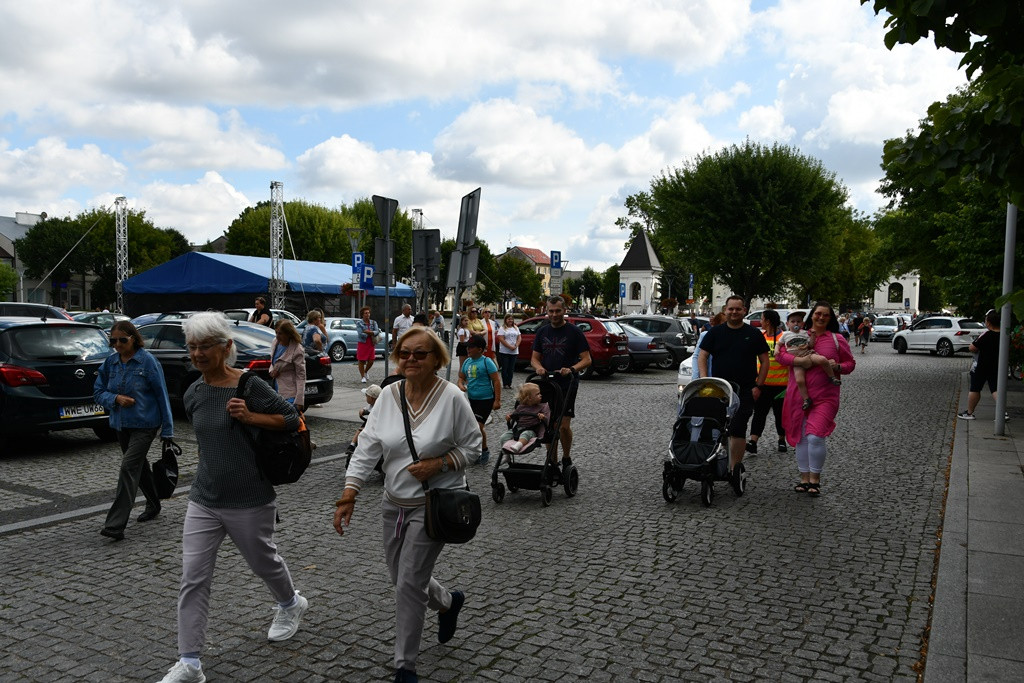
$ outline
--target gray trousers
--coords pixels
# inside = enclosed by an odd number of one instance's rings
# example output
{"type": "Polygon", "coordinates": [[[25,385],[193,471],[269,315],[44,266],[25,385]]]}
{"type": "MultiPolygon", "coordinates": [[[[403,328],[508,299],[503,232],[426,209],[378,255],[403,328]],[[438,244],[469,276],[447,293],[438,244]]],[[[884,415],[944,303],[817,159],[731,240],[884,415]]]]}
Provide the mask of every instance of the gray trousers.
{"type": "Polygon", "coordinates": [[[147,500],[147,509],[159,510],[161,506],[153,481],[147,457],[151,445],[160,427],[118,430],[117,437],[123,454],[115,496],[104,523],[104,528],[111,531],[123,531],[128,523],[139,487],[147,500]]]}
{"type": "Polygon", "coordinates": [[[445,544],[431,539],[427,535],[424,524],[424,507],[401,508],[385,499],[382,504],[384,552],[392,583],[395,588],[396,618],[395,667],[415,671],[427,608],[437,611],[451,606],[451,593],[432,577],[433,566],[445,544]]]}
{"type": "Polygon", "coordinates": [[[178,604],[178,642],[179,654],[198,653],[203,649],[208,616],[210,590],[218,549],[226,535],[230,537],[254,573],[264,580],[278,604],[292,600],[295,592],[290,574],[272,539],[276,514],[276,502],[254,508],[211,508],[189,501],[183,528],[183,569],[178,604]]]}

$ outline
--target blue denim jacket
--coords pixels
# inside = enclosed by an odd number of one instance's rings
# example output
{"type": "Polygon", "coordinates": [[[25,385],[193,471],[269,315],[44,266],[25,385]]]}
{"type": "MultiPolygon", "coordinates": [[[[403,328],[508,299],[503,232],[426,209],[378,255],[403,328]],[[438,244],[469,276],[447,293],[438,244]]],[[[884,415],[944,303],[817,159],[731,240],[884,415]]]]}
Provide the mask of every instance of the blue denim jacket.
{"type": "Polygon", "coordinates": [[[101,367],[94,385],[94,399],[110,412],[110,427],[116,430],[161,427],[160,438],[173,438],[173,420],[163,372],[159,362],[145,349],[139,348],[125,364],[117,352],[108,356],[101,367]],[[120,394],[136,399],[132,407],[122,407],[116,404],[116,397],[120,394]]]}

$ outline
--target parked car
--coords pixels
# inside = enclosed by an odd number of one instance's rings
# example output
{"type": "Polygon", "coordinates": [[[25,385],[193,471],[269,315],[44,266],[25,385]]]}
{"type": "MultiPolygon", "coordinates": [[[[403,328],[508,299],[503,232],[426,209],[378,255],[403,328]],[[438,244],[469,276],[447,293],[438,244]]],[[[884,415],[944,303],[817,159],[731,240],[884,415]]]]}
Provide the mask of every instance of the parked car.
{"type": "MultiPolygon", "coordinates": [[[[781,323],[784,327],[786,321],[790,314],[795,313],[800,313],[805,320],[811,309],[779,309],[775,309],[779,313],[781,323]]],[[[759,328],[761,327],[761,317],[764,311],[769,309],[759,309],[748,314],[745,318],[746,323],[759,328]]]]}
{"type": "MultiPolygon", "coordinates": [[[[269,309],[272,317],[272,324],[275,324],[282,319],[287,319],[297,326],[303,321],[299,317],[284,309],[269,309]]],[[[248,321],[256,308],[244,308],[242,309],[228,309],[223,311],[226,316],[233,320],[242,321],[248,321]]]]}
{"type": "MultiPolygon", "coordinates": [[[[327,327],[328,339],[325,349],[332,361],[338,362],[342,361],[347,357],[356,358],[356,346],[360,340],[356,326],[357,318],[335,317],[325,318],[325,326],[327,327]]],[[[383,358],[388,349],[389,332],[382,330],[383,336],[382,340],[377,342],[375,346],[376,354],[383,358]]],[[[303,321],[297,327],[301,335],[304,331],[307,322],[303,321]]]]}
{"type": "Polygon", "coordinates": [[[892,340],[896,332],[900,330],[900,320],[894,316],[879,316],[874,319],[870,341],[888,341],[892,340]]]}
{"type": "Polygon", "coordinates": [[[115,322],[122,321],[130,321],[129,316],[117,313],[103,312],[83,312],[71,316],[74,320],[96,325],[106,331],[110,330],[115,322]]]}
{"type": "Polygon", "coordinates": [[[631,325],[642,333],[648,334],[661,341],[670,354],[668,358],[655,365],[662,369],[667,369],[678,366],[681,361],[692,353],[699,334],[693,327],[688,319],[662,315],[638,315],[625,315],[615,319],[617,323],[631,325]]]}
{"type": "Polygon", "coordinates": [[[925,350],[943,357],[949,357],[959,352],[968,350],[969,346],[986,330],[983,324],[968,318],[960,318],[949,316],[931,316],[917,321],[911,328],[896,332],[892,341],[892,346],[898,353],[903,354],[909,351],[925,350]]]}
{"type": "Polygon", "coordinates": [[[662,340],[645,333],[631,325],[623,323],[617,320],[628,338],[627,344],[629,355],[629,362],[619,362],[616,366],[616,371],[623,372],[627,370],[642,371],[652,364],[661,367],[666,363],[671,367],[673,356],[662,340]]]}
{"type": "Polygon", "coordinates": [[[145,313],[147,314],[142,314],[131,319],[131,321],[136,328],[138,328],[144,325],[154,322],[159,319],[162,313],[145,313]]]}
{"type": "Polygon", "coordinates": [[[25,302],[0,302],[0,317],[25,317],[65,320],[72,320],[71,316],[64,310],[58,307],[46,304],[25,302]]]}
{"type": "MultiPolygon", "coordinates": [[[[588,377],[592,374],[609,375],[615,372],[616,366],[629,359],[626,336],[618,322],[580,314],[566,314],[565,318],[567,322],[574,324],[584,333],[589,345],[592,363],[580,373],[580,377],[588,377]]],[[[548,323],[547,316],[536,316],[523,321],[518,325],[521,335],[517,365],[529,365],[532,355],[533,343],[537,330],[548,323]]]]}
{"type": "MultiPolygon", "coordinates": [[[[192,364],[187,350],[181,319],[165,319],[140,327],[139,331],[143,338],[146,349],[155,356],[162,366],[169,396],[173,405],[181,408],[184,392],[201,374],[192,364]]],[[[275,337],[274,331],[264,326],[235,320],[232,329],[232,335],[238,354],[234,367],[245,370],[251,370],[273,385],[268,373],[271,362],[270,349],[275,337]]],[[[305,406],[329,402],[333,396],[333,379],[329,357],[306,353],[306,371],[305,406]]]]}
{"type": "Polygon", "coordinates": [[[112,352],[107,335],[95,325],[60,319],[41,319],[33,317],[0,317],[0,437],[90,427],[100,439],[111,440],[117,436],[109,426],[108,412],[93,399],[93,386],[101,364],[112,352]]]}

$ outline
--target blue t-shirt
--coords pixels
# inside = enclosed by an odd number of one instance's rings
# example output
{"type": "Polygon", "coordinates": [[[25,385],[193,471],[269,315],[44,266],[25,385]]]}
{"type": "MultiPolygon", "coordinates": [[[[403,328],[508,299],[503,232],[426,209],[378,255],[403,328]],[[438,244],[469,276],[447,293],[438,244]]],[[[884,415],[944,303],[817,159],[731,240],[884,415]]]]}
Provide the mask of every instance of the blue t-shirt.
{"type": "Polygon", "coordinates": [[[491,399],[495,398],[491,375],[497,373],[498,369],[494,361],[482,355],[479,359],[467,358],[462,367],[462,373],[466,376],[467,392],[467,397],[474,400],[491,399]]]}

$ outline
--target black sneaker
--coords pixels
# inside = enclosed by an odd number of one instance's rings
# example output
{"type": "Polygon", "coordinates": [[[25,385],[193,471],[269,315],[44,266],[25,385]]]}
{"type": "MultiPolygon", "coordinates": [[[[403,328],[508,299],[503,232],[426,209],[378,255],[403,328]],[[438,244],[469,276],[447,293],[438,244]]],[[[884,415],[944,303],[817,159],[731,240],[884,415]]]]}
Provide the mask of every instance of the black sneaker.
{"type": "Polygon", "coordinates": [[[747,444],[745,449],[747,453],[753,454],[757,454],[758,447],[756,441],[752,440],[748,440],[747,444]]]}
{"type": "Polygon", "coordinates": [[[783,437],[778,440],[778,452],[787,452],[788,446],[785,438],[783,437]]]}

